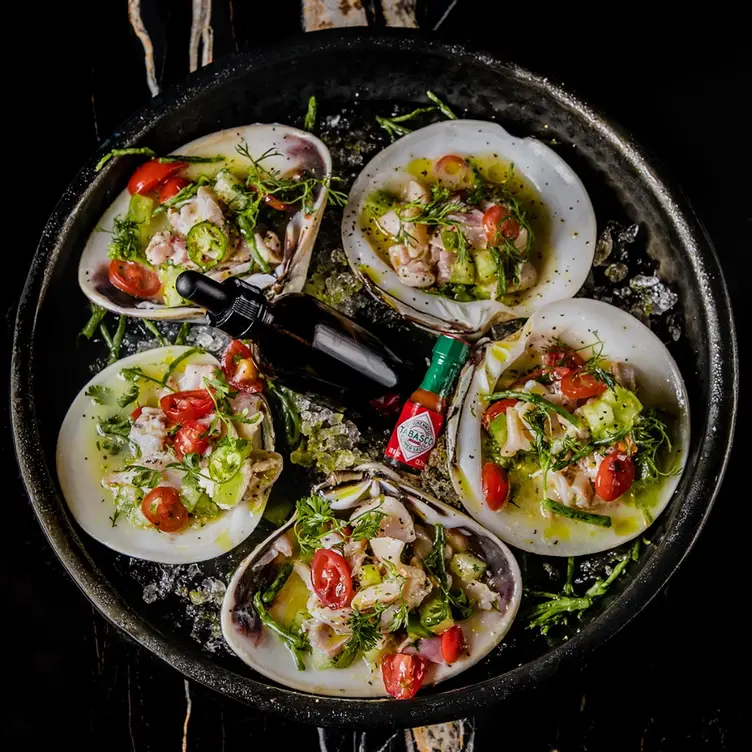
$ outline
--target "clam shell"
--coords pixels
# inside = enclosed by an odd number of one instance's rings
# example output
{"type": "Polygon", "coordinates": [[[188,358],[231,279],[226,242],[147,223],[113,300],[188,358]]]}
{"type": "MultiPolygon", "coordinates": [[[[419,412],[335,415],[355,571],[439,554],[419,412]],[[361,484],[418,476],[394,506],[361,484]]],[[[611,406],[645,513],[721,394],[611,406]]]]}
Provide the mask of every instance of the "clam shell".
{"type": "MultiPolygon", "coordinates": [[[[494,513],[485,503],[481,483],[481,418],[487,405],[486,396],[493,392],[500,375],[514,364],[527,348],[534,350],[547,344],[555,337],[576,348],[593,343],[598,335],[604,343],[604,357],[630,363],[636,370],[638,395],[646,406],[657,406],[669,410],[675,419],[674,442],[682,461],[687,457],[689,442],[689,406],[685,385],[676,363],[658,337],[631,315],[613,306],[589,299],[573,299],[558,302],[543,308],[527,321],[523,329],[501,342],[480,342],[475,356],[464,368],[454,395],[447,424],[447,446],[448,466],[454,487],[467,511],[479,522],[507,543],[533,553],[558,556],[582,555],[610,549],[640,535],[652,522],[638,508],[617,503],[593,511],[612,516],[613,526],[607,529],[554,515],[554,525],[537,509],[520,509],[508,504],[494,513]]],[[[656,502],[649,511],[653,521],[668,504],[680,480],[680,473],[664,479],[656,502]]]]}
{"type": "MultiPolygon", "coordinates": [[[[124,520],[113,526],[111,518],[115,508],[101,484],[101,456],[96,447],[96,418],[125,411],[111,406],[97,407],[85,393],[91,386],[99,385],[111,388],[116,396],[127,387],[118,377],[121,369],[135,366],[146,367],[175,358],[191,348],[178,345],[145,351],[123,359],[109,366],[92,378],[74,399],[63,421],[58,438],[56,460],[58,478],[64,498],[74,518],[83,530],[109,548],[132,557],[172,564],[192,563],[216,557],[232,549],[248,537],[261,519],[270,489],[255,497],[249,490],[235,506],[199,528],[191,528],[179,534],[165,534],[153,528],[138,528],[124,520]]],[[[255,449],[273,452],[275,439],[269,406],[262,397],[264,416],[261,428],[255,435],[255,449]]],[[[190,358],[190,363],[219,365],[218,361],[207,352],[190,358]]],[[[250,473],[250,462],[240,471],[250,473]]]]}
{"type": "MultiPolygon", "coordinates": [[[[307,169],[317,177],[324,179],[332,176],[331,156],[326,146],[316,137],[305,131],[279,124],[254,124],[212,133],[178,148],[175,153],[196,156],[227,155],[228,159],[219,164],[192,164],[183,171],[188,177],[235,165],[241,170],[246,160],[235,152],[238,145],[246,144],[254,157],[258,158],[267,150],[276,150],[281,155],[268,157],[262,164],[267,168],[287,172],[298,167],[307,169]]],[[[109,260],[107,250],[115,217],[127,213],[130,196],[127,189],[122,191],[106,211],[89,237],[79,263],[78,279],[81,289],[92,302],[118,314],[154,319],[185,320],[201,318],[206,314],[203,309],[193,306],[171,307],[134,298],[114,288],[108,281],[109,260]]],[[[220,281],[232,275],[238,276],[272,294],[301,291],[304,285],[315,240],[327,201],[327,190],[322,188],[314,205],[314,212],[308,216],[299,211],[290,218],[288,238],[280,238],[284,248],[283,261],[269,274],[248,274],[249,263],[221,264],[208,272],[208,276],[220,281]]]]}
{"type": "Polygon", "coordinates": [[[401,138],[375,156],[359,175],[350,193],[342,224],[342,241],[349,263],[372,294],[381,299],[414,323],[430,330],[469,335],[480,334],[494,322],[529,316],[547,303],[574,296],[584,282],[591,266],[596,240],[596,222],[590,199],[579,178],[560,156],[535,138],[516,138],[496,123],[472,120],[453,120],[427,126],[401,138]],[[518,304],[508,306],[496,301],[459,302],[403,285],[393,268],[378,255],[361,228],[361,217],[368,198],[375,190],[398,186],[414,178],[405,169],[416,158],[437,159],[447,154],[481,155],[493,153],[514,164],[517,171],[537,190],[551,217],[550,247],[546,251],[536,284],[521,295],[518,304]]]}
{"type": "MultiPolygon", "coordinates": [[[[516,616],[521,599],[522,581],[518,566],[512,554],[504,544],[469,517],[405,483],[398,475],[383,465],[374,463],[358,466],[346,481],[347,490],[341,495],[342,485],[336,481],[316,487],[313,491],[333,500],[332,506],[341,501],[351,508],[358,491],[357,502],[382,493],[395,496],[408,505],[414,517],[430,522],[441,522],[445,527],[460,529],[477,537],[494,575],[494,584],[501,597],[501,611],[478,611],[462,625],[471,654],[463,657],[450,666],[431,664],[425,681],[426,685],[439,683],[471,667],[489,653],[504,637],[516,616]]],[[[358,660],[346,669],[312,668],[310,654],[305,657],[306,671],[297,671],[290,653],[278,637],[259,625],[251,604],[254,593],[265,586],[268,577],[264,567],[253,568],[276,539],[294,527],[295,515],[287,524],[275,532],[244,560],[230,581],[221,611],[221,625],[226,642],[241,660],[266,677],[288,687],[321,695],[356,697],[386,697],[379,669],[372,671],[364,660],[358,660]]]]}

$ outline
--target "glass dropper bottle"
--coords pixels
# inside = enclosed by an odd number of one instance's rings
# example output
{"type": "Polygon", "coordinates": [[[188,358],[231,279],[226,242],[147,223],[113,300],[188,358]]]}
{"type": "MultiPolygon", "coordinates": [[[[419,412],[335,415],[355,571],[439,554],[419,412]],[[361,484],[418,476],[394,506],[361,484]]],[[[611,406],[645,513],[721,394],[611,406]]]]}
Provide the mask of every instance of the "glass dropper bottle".
{"type": "Polygon", "coordinates": [[[206,309],[210,324],[233,337],[251,339],[260,368],[284,385],[300,392],[314,392],[343,405],[365,407],[373,400],[392,394],[407,395],[414,388],[418,371],[404,358],[397,355],[366,329],[327,305],[304,293],[287,293],[270,300],[256,287],[234,277],[220,283],[194,271],[185,271],[176,279],[176,289],[182,297],[206,309]]]}

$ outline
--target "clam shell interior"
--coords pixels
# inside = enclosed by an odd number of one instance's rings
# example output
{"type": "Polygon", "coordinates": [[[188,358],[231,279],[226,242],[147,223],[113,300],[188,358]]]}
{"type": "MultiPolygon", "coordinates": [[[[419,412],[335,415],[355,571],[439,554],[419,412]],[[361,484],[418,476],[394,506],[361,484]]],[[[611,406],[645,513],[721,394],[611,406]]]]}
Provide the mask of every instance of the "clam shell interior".
{"type": "MultiPolygon", "coordinates": [[[[318,138],[302,130],[279,124],[254,124],[212,133],[180,147],[175,153],[194,156],[227,156],[226,161],[214,164],[191,164],[181,173],[189,177],[217,172],[224,167],[241,171],[249,164],[235,149],[240,145],[247,145],[252,156],[258,160],[266,151],[279,152],[264,159],[262,164],[266,169],[287,172],[297,167],[306,169],[321,179],[331,176],[331,157],[327,148],[318,138]]],[[[194,319],[204,317],[203,309],[192,306],[170,307],[134,298],[114,288],[108,280],[109,260],[107,250],[115,217],[127,213],[130,195],[125,188],[106,211],[87,240],[79,263],[78,278],[81,289],[92,302],[119,314],[156,319],[194,319]]],[[[232,272],[261,288],[270,288],[275,293],[300,291],[305,282],[313,246],[327,201],[327,190],[322,188],[315,202],[313,212],[308,216],[299,211],[289,221],[298,238],[294,257],[284,261],[269,274],[247,274],[248,266],[234,268],[232,272]]],[[[229,271],[220,265],[208,273],[219,280],[228,276],[229,271]]]]}
{"type": "MultiPolygon", "coordinates": [[[[127,383],[118,377],[122,368],[139,366],[144,369],[170,361],[189,349],[178,345],[145,351],[123,359],[102,370],[76,396],[64,419],[58,438],[56,457],[58,479],[66,502],[73,516],[82,529],[103,544],[120,553],[137,558],[172,564],[199,562],[228,552],[248,537],[261,519],[268,494],[252,503],[246,498],[201,527],[190,528],[178,534],[161,533],[155,528],[138,528],[123,519],[114,526],[111,519],[115,509],[109,492],[101,486],[102,453],[96,448],[97,436],[96,424],[100,419],[122,409],[97,405],[84,393],[92,386],[99,385],[111,388],[115,399],[127,390],[127,383]]],[[[274,444],[269,408],[264,401],[265,417],[261,431],[256,432],[259,449],[273,450],[274,444]]],[[[218,361],[207,352],[190,357],[189,363],[219,365],[218,361]]]]}
{"type": "Polygon", "coordinates": [[[455,393],[447,430],[449,471],[455,488],[466,510],[479,522],[507,543],[531,553],[559,556],[576,556],[608,550],[640,535],[668,504],[680,480],[680,472],[663,480],[648,516],[635,506],[617,502],[592,510],[612,517],[612,528],[604,528],[554,515],[549,520],[537,509],[519,509],[509,504],[497,511],[491,510],[484,501],[481,480],[481,418],[500,375],[520,357],[525,349],[548,344],[555,336],[576,349],[596,342],[596,333],[604,343],[604,357],[630,363],[636,369],[638,396],[645,406],[660,407],[670,412],[675,422],[674,442],[681,465],[686,461],[689,443],[689,406],[685,385],[675,361],[658,337],[631,315],[613,306],[589,299],[572,299],[546,306],[529,319],[522,331],[507,340],[484,344],[480,359],[465,368],[455,393]]]}
{"type": "MultiPolygon", "coordinates": [[[[406,484],[388,468],[378,464],[367,464],[356,469],[362,474],[360,494],[356,499],[357,481],[349,480],[346,492],[340,496],[338,486],[325,485],[318,488],[318,492],[340,504],[339,509],[351,508],[381,493],[398,497],[407,504],[414,518],[441,524],[448,528],[460,528],[473,534],[479,538],[488,562],[495,572],[494,584],[502,599],[502,611],[476,611],[471,618],[463,623],[463,629],[470,652],[449,667],[431,663],[424,684],[436,684],[469,668],[488,654],[504,637],[516,616],[521,599],[522,583],[519,568],[512,554],[504,544],[467,516],[406,484]]],[[[234,615],[250,602],[255,591],[263,585],[263,574],[253,566],[278,536],[293,528],[295,521],[294,516],[287,525],[275,532],[242,562],[229,584],[221,612],[221,623],[225,640],[238,657],[255,670],[280,684],[314,694],[349,697],[387,697],[379,669],[370,667],[363,658],[344,669],[312,667],[310,654],[305,657],[306,671],[297,671],[291,655],[280,639],[266,628],[262,628],[258,642],[244,633],[234,615]]]]}
{"type": "Polygon", "coordinates": [[[342,224],[343,246],[351,267],[364,281],[369,290],[415,323],[428,329],[455,333],[480,334],[495,321],[526,317],[549,302],[574,296],[586,279],[593,259],[596,237],[596,222],[591,202],[582,182],[565,161],[550,148],[534,138],[515,137],[496,123],[472,120],[450,120],[425,127],[401,138],[375,156],[359,175],[350,193],[342,224]],[[361,225],[361,218],[368,199],[375,191],[386,188],[395,189],[414,178],[406,169],[412,160],[422,158],[436,160],[448,154],[479,156],[492,153],[514,164],[515,172],[521,174],[537,190],[551,219],[550,247],[543,249],[543,260],[537,264],[538,282],[521,296],[520,302],[510,307],[496,301],[459,302],[402,284],[393,268],[375,251],[361,225]]]}

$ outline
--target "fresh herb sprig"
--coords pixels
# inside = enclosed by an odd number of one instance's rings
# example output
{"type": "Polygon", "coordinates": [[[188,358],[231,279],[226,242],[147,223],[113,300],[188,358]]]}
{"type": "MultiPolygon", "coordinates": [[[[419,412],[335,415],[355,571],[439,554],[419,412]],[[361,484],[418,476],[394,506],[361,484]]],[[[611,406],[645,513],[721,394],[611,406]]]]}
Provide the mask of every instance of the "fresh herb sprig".
{"type": "Polygon", "coordinates": [[[350,631],[350,637],[340,653],[332,660],[332,666],[341,669],[350,666],[357,657],[373,649],[378,643],[382,636],[380,621],[381,613],[384,609],[382,603],[380,607],[366,613],[354,610],[348,622],[348,627],[350,631]]]}
{"type": "Polygon", "coordinates": [[[100,405],[107,405],[111,403],[112,399],[112,390],[106,386],[100,385],[92,385],[85,391],[85,395],[91,399],[93,403],[100,405]]]}
{"type": "Polygon", "coordinates": [[[126,416],[114,415],[105,418],[97,423],[97,433],[101,438],[97,440],[97,447],[114,455],[119,454],[123,448],[130,445],[129,437],[130,429],[130,422],[126,416]]]}
{"type": "Polygon", "coordinates": [[[528,611],[528,629],[537,629],[544,637],[554,627],[568,624],[570,615],[577,615],[581,620],[585,611],[606,594],[613,583],[625,570],[630,562],[638,559],[640,552],[640,541],[636,540],[629,553],[618,562],[607,577],[596,580],[581,597],[575,596],[573,579],[575,566],[575,559],[569,556],[566,581],[560,593],[529,591],[528,595],[535,598],[544,599],[528,611]]]}
{"type": "Polygon", "coordinates": [[[457,620],[464,620],[472,614],[472,607],[465,592],[459,589],[451,589],[451,580],[446,570],[445,553],[446,542],[445,529],[441,523],[435,525],[434,540],[431,551],[423,558],[423,565],[427,573],[432,576],[438,586],[441,598],[451,609],[457,620]]]}
{"type": "Polygon", "coordinates": [[[351,540],[366,540],[377,536],[382,521],[386,515],[378,509],[369,510],[348,521],[337,518],[328,500],[319,495],[312,495],[301,499],[297,503],[297,517],[294,530],[303,555],[312,555],[321,545],[321,540],[326,536],[334,533],[351,540]]]}
{"type": "Polygon", "coordinates": [[[668,431],[668,426],[656,409],[648,408],[636,419],[631,434],[631,439],[637,447],[637,451],[634,456],[634,461],[639,473],[639,480],[654,481],[661,477],[671,476],[677,472],[679,468],[673,467],[663,471],[660,467],[662,454],[672,452],[672,443],[668,431]]]}

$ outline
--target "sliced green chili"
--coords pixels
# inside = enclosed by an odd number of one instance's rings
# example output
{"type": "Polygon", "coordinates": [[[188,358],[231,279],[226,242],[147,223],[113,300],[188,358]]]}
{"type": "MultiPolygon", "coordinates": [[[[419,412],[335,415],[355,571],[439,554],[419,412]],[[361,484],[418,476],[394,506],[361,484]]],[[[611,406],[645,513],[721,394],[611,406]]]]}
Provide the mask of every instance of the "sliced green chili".
{"type": "Polygon", "coordinates": [[[193,226],[188,233],[186,240],[187,253],[193,262],[203,269],[209,269],[217,265],[224,259],[227,252],[228,240],[227,236],[220,227],[210,221],[204,221],[193,226]]]}

